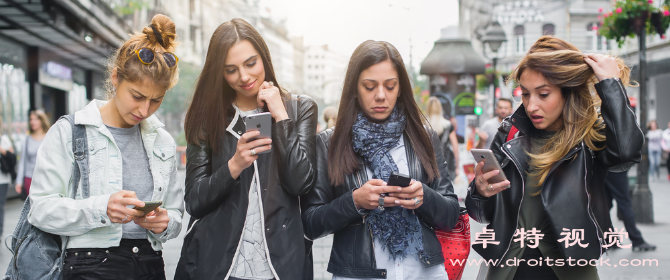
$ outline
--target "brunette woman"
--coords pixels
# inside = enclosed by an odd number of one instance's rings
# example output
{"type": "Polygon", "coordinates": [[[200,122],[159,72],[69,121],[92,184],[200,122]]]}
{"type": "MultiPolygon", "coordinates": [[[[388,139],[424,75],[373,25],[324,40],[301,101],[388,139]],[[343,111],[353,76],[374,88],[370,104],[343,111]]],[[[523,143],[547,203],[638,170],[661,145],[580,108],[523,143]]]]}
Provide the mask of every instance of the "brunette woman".
{"type": "Polygon", "coordinates": [[[32,110],[29,115],[29,135],[27,136],[21,151],[17,169],[17,178],[18,182],[15,186],[16,192],[26,197],[28,196],[35,166],[37,152],[43,140],[46,133],[50,127],[50,123],[46,114],[41,110],[32,110]]]}
{"type": "Polygon", "coordinates": [[[212,36],[206,60],[186,117],[185,126],[187,140],[186,207],[191,217],[175,279],[302,279],[305,249],[298,197],[311,189],[315,177],[314,160],[314,139],[318,113],[315,102],[306,96],[292,96],[279,86],[266,43],[257,31],[248,23],[240,18],[219,25],[212,36]],[[268,111],[273,118],[271,138],[253,139],[259,135],[259,131],[246,132],[245,116],[268,111]]]}
{"type": "Polygon", "coordinates": [[[336,126],[319,134],[317,138],[317,178],[314,189],[303,200],[303,218],[306,238],[314,239],[335,234],[328,269],[335,279],[447,279],[441,247],[434,229],[449,230],[456,224],[459,213],[459,205],[450,180],[439,137],[427,126],[427,122],[414,99],[409,78],[402,59],[394,46],[383,41],[365,41],[353,52],[347,71],[336,126]],[[398,172],[413,179],[409,185],[395,186],[385,184],[391,174],[398,172]]]}

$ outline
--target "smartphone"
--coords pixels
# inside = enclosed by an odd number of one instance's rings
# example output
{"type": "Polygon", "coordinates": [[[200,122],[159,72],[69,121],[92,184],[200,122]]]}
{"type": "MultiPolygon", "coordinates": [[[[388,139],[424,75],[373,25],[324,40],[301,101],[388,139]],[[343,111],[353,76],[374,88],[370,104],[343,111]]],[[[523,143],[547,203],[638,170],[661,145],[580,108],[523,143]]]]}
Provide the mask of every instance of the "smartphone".
{"type": "Polygon", "coordinates": [[[387,185],[392,186],[406,187],[410,185],[411,183],[411,178],[407,175],[394,172],[394,173],[390,175],[387,185]]]}
{"type": "MultiPolygon", "coordinates": [[[[246,128],[246,132],[257,130],[261,133],[257,137],[250,138],[249,142],[259,139],[267,138],[271,138],[271,131],[272,117],[270,112],[262,112],[264,113],[259,113],[246,116],[245,121],[246,128]]],[[[271,151],[269,150],[257,153],[260,154],[268,153],[271,151]]]]}
{"type": "Polygon", "coordinates": [[[485,173],[495,170],[501,171],[495,176],[489,179],[488,183],[492,184],[507,180],[507,179],[500,165],[492,151],[489,149],[471,149],[471,152],[477,163],[483,160],[485,163],[482,170],[485,173]]]}
{"type": "Polygon", "coordinates": [[[153,211],[157,208],[162,205],[162,201],[144,201],[145,205],[144,207],[134,207],[132,208],[136,210],[143,211],[144,213],[144,215],[146,215],[153,211]]]}

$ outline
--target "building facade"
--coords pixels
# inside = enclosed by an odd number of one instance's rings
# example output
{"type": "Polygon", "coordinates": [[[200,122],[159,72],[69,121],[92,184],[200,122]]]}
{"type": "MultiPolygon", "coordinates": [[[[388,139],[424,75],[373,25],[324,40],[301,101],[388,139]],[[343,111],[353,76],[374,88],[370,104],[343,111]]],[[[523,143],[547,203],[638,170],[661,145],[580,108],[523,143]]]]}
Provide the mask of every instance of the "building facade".
{"type": "Polygon", "coordinates": [[[341,96],[348,59],[342,55],[329,49],[327,45],[320,45],[316,46],[309,46],[305,47],[304,56],[304,73],[305,89],[306,93],[314,98],[321,107],[332,105],[337,106],[341,96]]]}

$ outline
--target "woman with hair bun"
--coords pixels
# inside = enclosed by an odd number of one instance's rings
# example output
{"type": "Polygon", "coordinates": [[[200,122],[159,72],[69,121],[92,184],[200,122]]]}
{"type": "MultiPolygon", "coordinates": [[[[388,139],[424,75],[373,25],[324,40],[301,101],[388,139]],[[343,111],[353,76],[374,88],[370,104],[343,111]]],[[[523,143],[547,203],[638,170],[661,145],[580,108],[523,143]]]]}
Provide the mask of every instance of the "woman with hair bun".
{"type": "Polygon", "coordinates": [[[615,239],[605,235],[613,230],[604,190],[604,181],[608,172],[624,172],[640,161],[644,136],[631,109],[624,86],[629,85],[630,70],[620,58],[596,54],[584,54],[568,42],[549,36],[542,36],[527,53],[510,77],[522,88],[522,105],[501,123],[491,147],[507,179],[501,182],[488,181],[500,171],[482,172],[483,161],[477,164],[474,179],[470,184],[466,204],[470,216],[478,222],[488,224],[489,233],[494,233],[488,244],[474,244],[472,248],[487,260],[499,260],[496,265],[488,268],[485,279],[599,279],[596,266],[583,264],[598,259],[610,246],[616,246],[615,239]],[[511,263],[521,259],[516,266],[511,263]]]}
{"type": "Polygon", "coordinates": [[[42,230],[53,234],[70,237],[66,245],[67,253],[64,264],[64,279],[166,279],[162,251],[162,243],[179,235],[183,213],[183,189],[177,181],[176,144],[153,113],[160,107],[167,90],[178,82],[177,58],[174,54],[176,34],[174,21],[159,13],[141,33],[136,33],[122,45],[108,63],[107,95],[111,98],[107,101],[94,100],[83,109],[74,114],[74,124],[86,126],[89,168],[88,172],[90,196],[86,197],[79,190],[74,200],[70,198],[73,190],[71,179],[75,160],[72,150],[72,127],[68,121],[60,120],[48,131],[38,152],[29,199],[32,207],[27,219],[31,224],[42,230]],[[132,207],[144,207],[146,201],[161,201],[162,205],[147,214],[132,207]]]}

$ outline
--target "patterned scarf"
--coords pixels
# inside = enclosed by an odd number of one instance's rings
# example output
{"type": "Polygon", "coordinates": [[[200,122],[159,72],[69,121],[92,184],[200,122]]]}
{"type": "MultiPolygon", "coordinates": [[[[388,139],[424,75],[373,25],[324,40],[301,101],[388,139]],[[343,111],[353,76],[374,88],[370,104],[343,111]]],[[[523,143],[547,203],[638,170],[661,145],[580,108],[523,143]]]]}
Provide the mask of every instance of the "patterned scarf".
{"type": "MultiPolygon", "coordinates": [[[[360,112],[352,129],[353,135],[353,148],[356,153],[364,157],[366,163],[372,170],[373,178],[387,181],[393,172],[398,172],[398,168],[389,152],[392,148],[396,147],[405,128],[406,116],[396,107],[387,120],[379,124],[371,122],[360,112]]],[[[371,211],[366,220],[366,224],[371,230],[373,236],[379,240],[382,245],[382,250],[388,248],[391,258],[403,260],[408,254],[417,258],[423,251],[421,229],[418,219],[411,210],[400,207],[389,207],[383,211],[376,209],[371,211]]]]}

